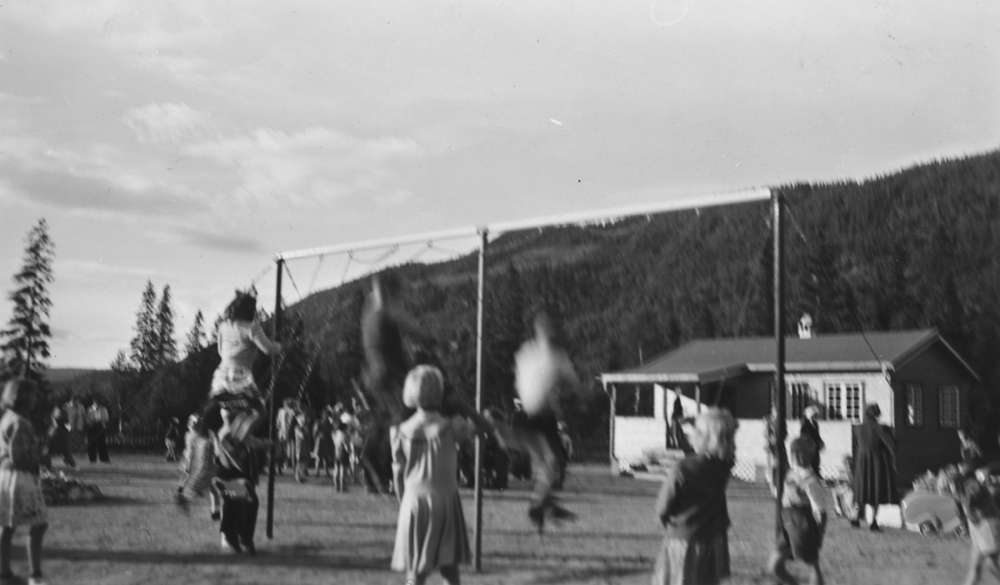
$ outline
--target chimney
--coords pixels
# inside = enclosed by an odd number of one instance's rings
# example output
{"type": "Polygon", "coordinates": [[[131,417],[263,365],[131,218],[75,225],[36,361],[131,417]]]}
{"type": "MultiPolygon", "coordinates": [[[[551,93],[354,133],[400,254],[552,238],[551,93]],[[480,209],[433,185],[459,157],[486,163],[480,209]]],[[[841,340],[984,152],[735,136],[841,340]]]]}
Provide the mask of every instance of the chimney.
{"type": "Polygon", "coordinates": [[[811,339],[813,336],[813,332],[812,328],[813,322],[811,316],[806,312],[801,318],[798,325],[798,334],[800,339],[811,339]]]}

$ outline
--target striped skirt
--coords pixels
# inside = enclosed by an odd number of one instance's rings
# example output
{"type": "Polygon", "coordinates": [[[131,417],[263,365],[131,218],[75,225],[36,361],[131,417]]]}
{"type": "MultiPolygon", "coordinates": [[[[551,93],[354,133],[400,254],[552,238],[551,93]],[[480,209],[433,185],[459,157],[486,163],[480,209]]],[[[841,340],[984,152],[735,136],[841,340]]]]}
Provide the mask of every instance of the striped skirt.
{"type": "Polygon", "coordinates": [[[651,585],[715,585],[730,576],[730,563],[727,532],[723,532],[719,535],[703,540],[692,541],[667,537],[663,542],[658,555],[651,585]]]}

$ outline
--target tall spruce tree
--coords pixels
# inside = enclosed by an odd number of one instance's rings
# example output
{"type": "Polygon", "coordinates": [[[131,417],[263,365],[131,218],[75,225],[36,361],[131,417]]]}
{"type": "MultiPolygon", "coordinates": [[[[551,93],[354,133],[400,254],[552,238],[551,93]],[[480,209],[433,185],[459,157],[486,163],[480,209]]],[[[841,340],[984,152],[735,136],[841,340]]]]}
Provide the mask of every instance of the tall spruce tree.
{"type": "Polygon", "coordinates": [[[54,255],[54,245],[49,236],[46,220],[42,218],[28,234],[23,263],[19,272],[14,275],[15,289],[8,297],[13,303],[13,314],[6,329],[0,331],[0,338],[5,340],[0,347],[4,357],[3,373],[8,376],[18,376],[37,380],[46,366],[44,359],[50,356],[48,340],[52,335],[48,324],[49,312],[52,305],[47,286],[53,282],[52,264],[54,255]]]}
{"type": "Polygon", "coordinates": [[[135,334],[130,343],[130,359],[135,369],[144,374],[153,371],[158,364],[158,352],[159,348],[156,301],[156,293],[152,283],[148,281],[144,289],[134,328],[135,334]]]}
{"type": "Polygon", "coordinates": [[[173,312],[171,304],[170,286],[165,284],[157,311],[156,318],[156,366],[160,367],[177,362],[178,353],[174,335],[173,312]]]}
{"type": "Polygon", "coordinates": [[[204,318],[200,309],[196,313],[193,326],[186,338],[185,353],[186,358],[198,352],[206,346],[208,342],[204,327],[204,318]]]}

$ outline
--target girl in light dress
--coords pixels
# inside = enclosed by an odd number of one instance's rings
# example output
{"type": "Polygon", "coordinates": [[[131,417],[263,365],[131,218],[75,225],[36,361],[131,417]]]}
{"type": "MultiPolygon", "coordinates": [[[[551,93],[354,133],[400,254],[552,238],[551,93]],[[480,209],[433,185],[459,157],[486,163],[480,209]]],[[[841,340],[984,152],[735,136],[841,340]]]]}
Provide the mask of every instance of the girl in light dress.
{"type": "MultiPolygon", "coordinates": [[[[447,418],[440,413],[444,393],[442,372],[433,366],[422,365],[411,370],[406,378],[403,389],[403,401],[406,407],[418,409],[409,419],[390,429],[394,487],[400,506],[394,551],[391,566],[393,570],[406,573],[409,584],[422,585],[433,571],[439,571],[449,584],[456,585],[460,582],[459,565],[469,562],[470,552],[457,478],[458,453],[457,446],[460,439],[474,432],[473,424],[461,418],[447,418]]],[[[480,417],[475,421],[483,431],[488,430],[488,423],[480,417]]]]}
{"type": "Polygon", "coordinates": [[[46,508],[39,480],[40,452],[38,440],[32,423],[23,416],[33,408],[39,390],[35,384],[27,380],[14,380],[7,382],[0,398],[0,407],[4,410],[0,423],[0,584],[13,583],[23,583],[11,571],[11,548],[13,535],[17,526],[29,526],[28,556],[31,572],[28,585],[44,585],[41,566],[42,542],[48,525],[46,508]]]}

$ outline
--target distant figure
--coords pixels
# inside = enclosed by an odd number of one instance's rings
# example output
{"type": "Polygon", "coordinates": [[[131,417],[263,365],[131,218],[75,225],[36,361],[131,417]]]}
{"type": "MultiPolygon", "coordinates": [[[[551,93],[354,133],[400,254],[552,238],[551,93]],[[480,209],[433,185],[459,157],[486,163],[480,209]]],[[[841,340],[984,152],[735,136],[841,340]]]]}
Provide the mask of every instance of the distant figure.
{"type": "Polygon", "coordinates": [[[296,415],[294,426],[295,448],[295,460],[294,477],[297,482],[303,483],[308,475],[308,467],[312,453],[314,439],[313,434],[313,418],[312,411],[307,404],[300,403],[296,415]]]}
{"type": "Polygon", "coordinates": [[[52,412],[50,426],[48,430],[46,465],[51,470],[51,457],[58,455],[62,456],[63,462],[67,467],[72,468],[76,466],[75,460],[71,452],[70,436],[70,432],[68,428],[68,419],[63,409],[57,405],[52,412]]]}
{"type": "Polygon", "coordinates": [[[668,434],[667,449],[682,449],[682,442],[683,438],[681,428],[681,422],[684,418],[684,412],[682,402],[679,396],[676,396],[674,401],[670,419],[668,434]]]}
{"type": "Polygon", "coordinates": [[[172,417],[169,423],[165,435],[166,457],[166,461],[173,462],[177,460],[177,450],[181,435],[180,423],[178,418],[172,417]]]}
{"type": "Polygon", "coordinates": [[[103,406],[97,397],[92,397],[86,416],[86,426],[89,462],[96,463],[99,457],[101,462],[110,463],[107,447],[107,438],[108,424],[110,419],[107,408],[103,406]]]}
{"type": "Polygon", "coordinates": [[[25,380],[13,380],[6,383],[0,399],[0,407],[4,411],[0,421],[0,580],[14,582],[16,578],[11,570],[11,548],[13,535],[18,526],[29,526],[29,538],[27,553],[31,571],[29,585],[44,583],[41,565],[43,538],[48,526],[47,511],[39,480],[40,460],[40,446],[33,425],[25,416],[34,408],[39,389],[32,382],[25,380]]]}
{"type": "Polygon", "coordinates": [[[335,488],[338,493],[346,492],[345,481],[345,477],[349,472],[351,465],[351,438],[348,433],[349,427],[345,422],[337,420],[335,429],[332,434],[333,448],[333,476],[335,488]]]}
{"type": "Polygon", "coordinates": [[[810,461],[810,466],[818,477],[822,477],[820,473],[820,452],[825,448],[825,444],[821,438],[817,419],[819,412],[818,407],[811,405],[805,409],[803,413],[804,417],[801,424],[800,432],[800,436],[807,438],[813,442],[816,448],[813,452],[813,460],[810,461]]]}
{"type": "Polygon", "coordinates": [[[313,448],[312,455],[314,463],[314,473],[319,479],[321,467],[328,478],[332,476],[334,460],[334,442],[333,435],[335,427],[332,409],[326,409],[315,423],[313,429],[313,448]]]}
{"type": "Polygon", "coordinates": [[[431,573],[439,571],[448,584],[458,585],[460,581],[459,565],[469,562],[470,552],[462,504],[457,483],[457,446],[462,437],[473,432],[473,424],[461,418],[447,418],[441,414],[444,386],[441,372],[436,367],[423,365],[413,369],[406,378],[403,393],[404,405],[417,410],[411,417],[391,430],[393,483],[400,505],[394,550],[391,563],[392,570],[406,573],[408,583],[422,585],[431,573]]]}
{"type": "MultiPolygon", "coordinates": [[[[893,437],[878,423],[881,412],[878,404],[870,404],[865,407],[863,423],[853,428],[852,438],[855,457],[854,482],[853,489],[855,502],[859,511],[859,516],[865,516],[867,506],[872,507],[872,520],[868,528],[872,531],[881,530],[877,522],[878,507],[882,504],[899,504],[899,499],[895,475],[895,450],[893,437]]],[[[859,522],[853,523],[856,527],[859,522]]]]}
{"type": "Polygon", "coordinates": [[[690,438],[695,454],[678,461],[665,479],[656,503],[656,513],[665,528],[665,536],[658,552],[652,583],[656,585],[679,585],[684,584],[715,585],[730,576],[730,562],[727,532],[730,525],[726,496],[726,488],[735,459],[735,440],[736,422],[727,411],[709,407],[696,417],[690,438]]]}
{"type": "Polygon", "coordinates": [[[778,530],[776,548],[769,561],[769,568],[781,584],[789,585],[797,583],[784,566],[786,561],[794,559],[805,563],[810,570],[810,585],[822,585],[823,579],[819,563],[819,553],[827,525],[829,504],[826,488],[811,466],[817,446],[809,437],[800,437],[790,443],[790,467],[784,479],[781,516],[782,526],[778,530]]]}
{"type": "Polygon", "coordinates": [[[281,464],[277,466],[278,473],[282,473],[283,469],[286,465],[293,469],[294,467],[294,438],[293,429],[295,417],[294,401],[291,399],[285,399],[282,406],[278,411],[276,417],[276,424],[278,444],[276,450],[276,455],[279,459],[281,464]]]}

